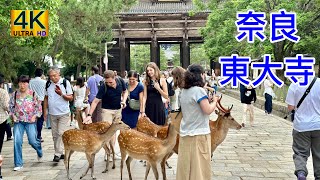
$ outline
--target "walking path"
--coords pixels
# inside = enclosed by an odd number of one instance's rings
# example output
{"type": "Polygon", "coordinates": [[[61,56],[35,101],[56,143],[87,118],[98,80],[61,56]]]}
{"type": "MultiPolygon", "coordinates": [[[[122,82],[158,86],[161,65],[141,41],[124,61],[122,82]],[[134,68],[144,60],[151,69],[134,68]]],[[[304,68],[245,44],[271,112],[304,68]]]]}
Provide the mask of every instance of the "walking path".
{"type": "MultiPolygon", "coordinates": [[[[220,145],[214,153],[212,164],[213,179],[222,180],[254,180],[265,179],[290,180],[295,179],[291,145],[292,145],[292,123],[276,116],[266,116],[262,110],[254,108],[255,114],[255,124],[253,128],[248,125],[240,130],[230,130],[228,135],[224,142],[220,145]]],[[[13,172],[13,141],[4,142],[2,153],[5,158],[2,170],[3,180],[24,180],[67,179],[64,164],[62,160],[58,163],[52,162],[54,151],[51,130],[43,129],[43,135],[44,141],[43,145],[44,157],[41,163],[37,162],[36,152],[30,146],[25,137],[23,148],[24,167],[22,171],[18,172],[13,172]]],[[[111,169],[111,164],[109,170],[106,174],[100,173],[105,169],[104,152],[102,149],[96,156],[95,169],[95,174],[98,179],[120,179],[120,160],[116,160],[116,169],[111,169]]],[[[71,158],[71,165],[70,172],[72,179],[78,179],[87,168],[88,164],[84,153],[75,152],[71,158]]],[[[243,107],[239,100],[223,95],[222,104],[226,107],[233,104],[232,115],[240,124],[241,123],[243,107]]],[[[133,179],[139,180],[144,179],[145,168],[141,162],[134,160],[131,164],[131,168],[133,179]]],[[[174,180],[176,172],[177,155],[174,155],[168,160],[173,169],[167,169],[167,176],[168,180],[174,180]]],[[[311,157],[308,162],[309,176],[309,180],[313,179],[312,162],[311,157]]],[[[124,179],[128,179],[128,172],[124,164],[124,179]]],[[[151,169],[148,179],[155,179],[151,169]]],[[[82,179],[91,179],[89,170],[89,174],[82,179]]],[[[161,171],[158,165],[160,179],[162,179],[161,171]]],[[[214,120],[216,115],[212,115],[214,120]]]]}

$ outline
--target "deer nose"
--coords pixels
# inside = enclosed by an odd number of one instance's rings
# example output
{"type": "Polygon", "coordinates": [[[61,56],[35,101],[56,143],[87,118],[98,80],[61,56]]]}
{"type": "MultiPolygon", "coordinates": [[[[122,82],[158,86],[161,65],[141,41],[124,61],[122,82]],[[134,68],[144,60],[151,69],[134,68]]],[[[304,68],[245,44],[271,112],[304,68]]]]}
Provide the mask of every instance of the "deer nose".
{"type": "Polygon", "coordinates": [[[237,130],[241,129],[242,127],[240,124],[237,128],[237,130]]]}

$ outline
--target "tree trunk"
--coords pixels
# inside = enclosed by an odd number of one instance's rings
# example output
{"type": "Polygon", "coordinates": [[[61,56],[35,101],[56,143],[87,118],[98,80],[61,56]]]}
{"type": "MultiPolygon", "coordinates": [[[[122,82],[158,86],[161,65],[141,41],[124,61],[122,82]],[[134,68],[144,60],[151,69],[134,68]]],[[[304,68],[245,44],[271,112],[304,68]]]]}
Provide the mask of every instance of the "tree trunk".
{"type": "MultiPolygon", "coordinates": [[[[285,55],[284,48],[285,41],[280,41],[282,42],[278,42],[274,44],[273,43],[274,54],[275,62],[283,62],[284,58],[284,53],[285,55]]],[[[277,70],[276,73],[277,77],[281,79],[282,80],[284,80],[284,69],[280,70],[277,70]]]]}
{"type": "Polygon", "coordinates": [[[81,68],[81,64],[79,64],[78,63],[77,68],[75,79],[79,77],[80,72],[81,68]]]}

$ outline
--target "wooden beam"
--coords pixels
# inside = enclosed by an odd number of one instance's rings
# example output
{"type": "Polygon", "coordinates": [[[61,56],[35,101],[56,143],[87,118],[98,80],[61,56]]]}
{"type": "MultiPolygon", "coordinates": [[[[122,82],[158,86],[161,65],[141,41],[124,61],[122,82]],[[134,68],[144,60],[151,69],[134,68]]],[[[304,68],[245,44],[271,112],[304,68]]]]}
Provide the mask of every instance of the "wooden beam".
{"type": "MultiPolygon", "coordinates": [[[[155,20],[154,23],[167,23],[165,24],[170,23],[185,23],[185,20],[155,20]]],[[[120,21],[121,24],[141,24],[152,23],[152,21],[120,21]]],[[[207,22],[207,20],[187,20],[188,23],[203,23],[207,22]]]]}
{"type": "Polygon", "coordinates": [[[180,30],[186,30],[184,29],[191,30],[197,30],[203,27],[182,27],[180,28],[128,28],[114,29],[111,30],[115,31],[150,31],[154,30],[155,31],[165,31],[180,30]]]}

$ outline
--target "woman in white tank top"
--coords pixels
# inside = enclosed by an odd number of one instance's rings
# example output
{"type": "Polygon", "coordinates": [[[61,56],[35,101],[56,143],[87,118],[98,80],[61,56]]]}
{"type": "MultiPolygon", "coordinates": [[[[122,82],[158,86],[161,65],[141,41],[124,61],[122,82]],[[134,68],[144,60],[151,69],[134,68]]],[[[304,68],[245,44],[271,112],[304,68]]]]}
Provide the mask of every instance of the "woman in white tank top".
{"type": "Polygon", "coordinates": [[[85,111],[87,115],[89,112],[90,106],[88,102],[88,94],[86,93],[86,89],[87,89],[84,83],[84,78],[82,77],[78,77],[77,79],[76,86],[74,88],[74,104],[77,109],[81,109],[86,108],[85,111]]]}

